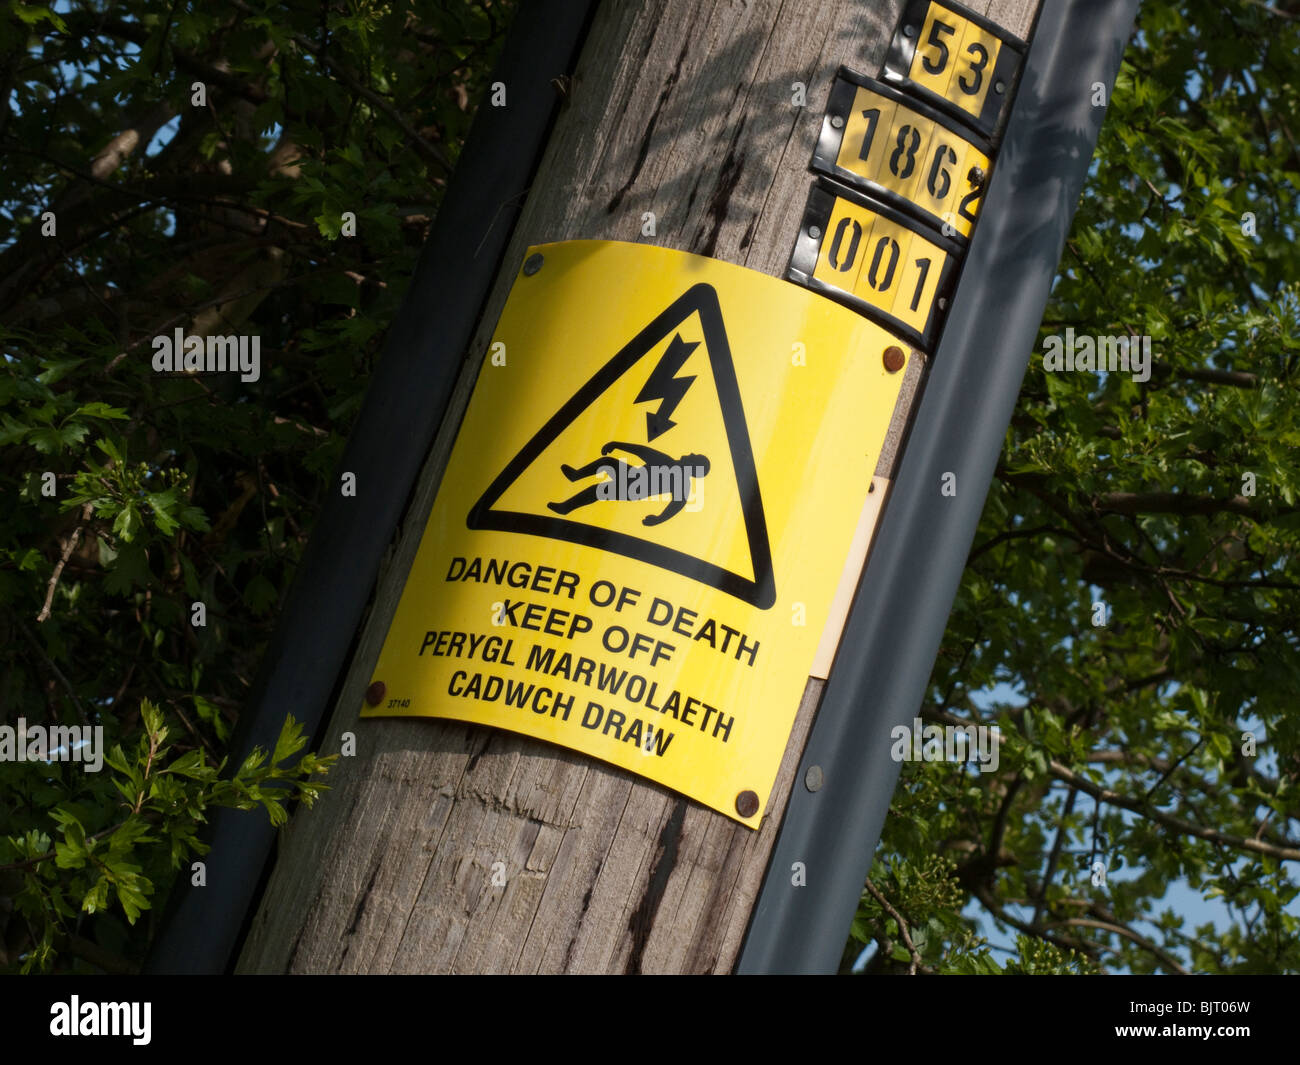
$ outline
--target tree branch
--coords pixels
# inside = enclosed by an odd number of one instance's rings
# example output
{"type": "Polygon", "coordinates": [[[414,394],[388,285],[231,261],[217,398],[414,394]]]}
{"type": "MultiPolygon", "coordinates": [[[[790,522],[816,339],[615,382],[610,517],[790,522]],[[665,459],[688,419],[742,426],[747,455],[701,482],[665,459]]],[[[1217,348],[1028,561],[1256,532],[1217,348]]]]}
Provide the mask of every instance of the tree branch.
{"type": "Polygon", "coordinates": [[[1245,388],[1254,388],[1258,386],[1259,380],[1257,375],[1247,372],[1202,368],[1200,369],[1179,369],[1175,370],[1176,375],[1187,379],[1203,381],[1209,383],[1245,388]]]}
{"type": "Polygon", "coordinates": [[[1121,514],[1143,514],[1162,513],[1180,515],[1205,515],[1227,512],[1256,517],[1260,517],[1258,509],[1249,498],[1238,496],[1222,499],[1212,497],[1170,492],[1111,492],[1094,497],[1098,509],[1121,514]]]}
{"type": "Polygon", "coordinates": [[[42,623],[48,619],[51,613],[54,594],[66,564],[76,547],[85,524],[89,520],[92,510],[91,504],[84,504],[78,523],[65,543],[59,559],[48,582],[44,604],[36,617],[37,623],[42,623]]]}
{"type": "Polygon", "coordinates": [[[71,954],[109,973],[121,975],[136,975],[139,971],[138,967],[95,943],[75,934],[68,934],[66,942],[66,950],[71,954]]]}
{"type": "Polygon", "coordinates": [[[973,892],[978,900],[998,920],[1025,934],[1046,941],[1063,950],[1076,951],[1091,959],[1096,957],[1098,949],[1095,943],[1069,936],[1062,936],[1045,929],[1036,927],[1010,914],[987,887],[977,887],[973,892]]]}
{"type": "Polygon", "coordinates": [[[1063,844],[1067,821],[1072,812],[1078,793],[1078,788],[1071,785],[1049,856],[1042,883],[1038,892],[1031,924],[1035,926],[1039,925],[1043,910],[1046,904],[1047,892],[1056,869],[1063,844]]]}
{"type": "Polygon", "coordinates": [[[1135,931],[1121,924],[1091,918],[1071,917],[1047,926],[1052,928],[1064,926],[1097,928],[1127,938],[1143,949],[1153,954],[1168,968],[1178,975],[1190,975],[1188,971],[1171,955],[1158,946],[1135,931]]]}
{"type": "MultiPolygon", "coordinates": [[[[1103,787],[1054,760],[1048,760],[1048,772],[1058,779],[1075,786],[1098,801],[1137,813],[1184,835],[1287,861],[1300,861],[1300,848],[1275,844],[1256,839],[1237,836],[1206,827],[1195,825],[1140,800],[1103,787]]],[[[966,725],[966,721],[941,711],[934,711],[935,718],[947,724],[966,725]]],[[[998,743],[1006,744],[1006,737],[997,732],[998,743]]]]}
{"type": "Polygon", "coordinates": [[[914,945],[907,924],[899,913],[868,877],[865,884],[867,890],[879,904],[887,915],[895,921],[899,929],[900,937],[909,953],[911,958],[908,975],[916,975],[919,969],[928,975],[929,971],[923,964],[921,956],[914,945]]]}

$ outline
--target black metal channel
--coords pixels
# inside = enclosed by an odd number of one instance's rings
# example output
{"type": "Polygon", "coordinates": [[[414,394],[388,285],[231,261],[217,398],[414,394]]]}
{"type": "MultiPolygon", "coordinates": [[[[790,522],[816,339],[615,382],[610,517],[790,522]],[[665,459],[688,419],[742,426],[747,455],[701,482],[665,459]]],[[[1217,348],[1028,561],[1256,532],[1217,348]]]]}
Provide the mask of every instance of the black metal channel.
{"type": "Polygon", "coordinates": [[[1105,109],[1091,106],[1095,82],[1112,88],[1137,14],[1138,0],[1044,0],[1006,132],[944,331],[809,740],[736,968],[739,973],[835,973],[900,772],[889,753],[891,728],[911,722],[921,704],[975,532],[1101,127],[1105,109]],[[809,767],[820,766],[824,785],[813,794],[802,784],[809,767]],[[939,488],[945,471],[957,474],[957,496],[944,497],[939,488]],[[805,863],[804,887],[791,884],[794,862],[805,863]]]}
{"type": "MultiPolygon", "coordinates": [[[[507,86],[507,107],[481,106],[418,263],[411,287],[390,329],[355,426],[332,484],[338,487],[343,470],[356,473],[357,496],[345,498],[335,489],[325,502],[232,742],[232,762],[237,765],[255,745],[272,750],[287,713],[304,722],[307,734],[316,737],[350,658],[350,650],[385,550],[404,511],[414,481],[444,417],[452,389],[544,147],[559,100],[552,80],[573,70],[596,0],[530,0],[520,4],[492,79],[507,86]]],[[[211,821],[210,877],[222,886],[191,889],[182,875],[145,969],[154,973],[221,973],[232,967],[245,923],[258,894],[276,834],[263,815],[219,809],[211,821]]]]}

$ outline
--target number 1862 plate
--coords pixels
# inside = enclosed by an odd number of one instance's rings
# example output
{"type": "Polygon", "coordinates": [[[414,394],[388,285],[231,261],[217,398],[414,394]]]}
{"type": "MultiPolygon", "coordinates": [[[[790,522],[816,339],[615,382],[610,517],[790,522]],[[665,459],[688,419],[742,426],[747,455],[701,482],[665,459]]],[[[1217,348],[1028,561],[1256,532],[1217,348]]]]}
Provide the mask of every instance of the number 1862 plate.
{"type": "Polygon", "coordinates": [[[987,181],[991,155],[989,144],[953,119],[889,86],[841,67],[830,94],[821,134],[813,159],[813,169],[879,197],[897,200],[948,236],[970,237],[987,181]]]}

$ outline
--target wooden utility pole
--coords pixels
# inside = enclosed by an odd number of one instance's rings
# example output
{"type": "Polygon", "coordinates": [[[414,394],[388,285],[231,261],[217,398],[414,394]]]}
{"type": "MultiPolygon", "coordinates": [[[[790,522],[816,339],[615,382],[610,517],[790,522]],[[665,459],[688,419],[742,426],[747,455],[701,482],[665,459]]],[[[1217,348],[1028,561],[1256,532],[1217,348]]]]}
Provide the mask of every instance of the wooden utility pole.
{"type": "MultiPolygon", "coordinates": [[[[238,968],[252,972],[728,972],[735,963],[824,682],[809,678],[765,819],[757,831],[642,778],[586,756],[513,733],[442,721],[357,717],[491,334],[530,244],[577,239],[644,241],[784,276],[808,196],[809,168],[831,84],[840,65],[876,76],[899,21],[903,0],[868,5],[852,0],[791,4],[775,0],[608,0],[599,7],[552,136],[459,379],[451,411],[425,465],[383,574],[321,749],[338,752],[345,732],[356,734],[356,756],[339,759],[323,801],[295,815],[282,838],[274,869],[244,945],[238,968]],[[652,214],[654,236],[644,236],[647,214],[652,214]]],[[[1028,36],[1039,0],[976,0],[968,5],[1016,36],[1028,36]]],[[[916,379],[904,391],[895,425],[903,424],[916,379]]]]}

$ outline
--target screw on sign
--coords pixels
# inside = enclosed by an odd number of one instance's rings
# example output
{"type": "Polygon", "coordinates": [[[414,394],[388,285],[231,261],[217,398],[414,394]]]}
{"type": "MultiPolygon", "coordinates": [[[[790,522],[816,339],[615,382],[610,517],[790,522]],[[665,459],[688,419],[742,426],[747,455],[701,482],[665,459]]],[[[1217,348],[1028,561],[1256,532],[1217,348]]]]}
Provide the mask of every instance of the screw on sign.
{"type": "Polygon", "coordinates": [[[736,808],[741,817],[751,817],[759,810],[759,799],[755,791],[746,790],[739,793],[736,800],[736,808]]]}

